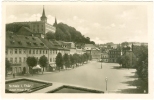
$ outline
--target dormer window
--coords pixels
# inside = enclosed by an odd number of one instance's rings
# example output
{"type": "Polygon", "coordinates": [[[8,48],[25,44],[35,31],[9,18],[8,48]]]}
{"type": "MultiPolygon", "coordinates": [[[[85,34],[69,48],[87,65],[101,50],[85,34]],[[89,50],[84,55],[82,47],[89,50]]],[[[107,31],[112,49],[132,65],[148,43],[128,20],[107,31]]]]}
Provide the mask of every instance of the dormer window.
{"type": "Polygon", "coordinates": [[[28,39],[30,38],[26,37],[24,38],[28,39]]]}
{"type": "Polygon", "coordinates": [[[45,46],[43,45],[45,44],[41,43],[40,42],[41,46],[45,46]]]}
{"type": "Polygon", "coordinates": [[[10,41],[11,44],[14,44],[16,42],[14,41],[10,41]]]}
{"type": "Polygon", "coordinates": [[[32,37],[33,40],[36,40],[34,39],[36,38],[32,37]]]}
{"type": "Polygon", "coordinates": [[[18,41],[18,44],[22,45],[21,41],[18,41]]]}
{"type": "Polygon", "coordinates": [[[27,45],[31,45],[31,42],[27,42],[27,45]]]}
{"type": "Polygon", "coordinates": [[[32,43],[36,46],[38,45],[36,43],[32,43]]]}

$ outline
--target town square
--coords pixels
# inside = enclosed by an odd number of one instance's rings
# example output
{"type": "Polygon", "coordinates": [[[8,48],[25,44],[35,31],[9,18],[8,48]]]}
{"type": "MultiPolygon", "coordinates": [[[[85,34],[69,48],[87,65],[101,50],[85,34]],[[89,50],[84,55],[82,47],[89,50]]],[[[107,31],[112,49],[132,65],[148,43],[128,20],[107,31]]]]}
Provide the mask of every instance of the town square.
{"type": "Polygon", "coordinates": [[[29,5],[11,5],[6,7],[6,15],[7,15],[5,27],[5,92],[8,93],[102,93],[145,94],[149,93],[148,82],[148,40],[147,31],[148,33],[147,23],[146,6],[134,5],[127,5],[129,6],[121,5],[117,6],[105,5],[66,5],[58,6],[60,5],[35,5],[37,6],[29,5]],[[33,6],[33,10],[29,8],[33,6]],[[132,22],[136,22],[133,25],[132,22]]]}

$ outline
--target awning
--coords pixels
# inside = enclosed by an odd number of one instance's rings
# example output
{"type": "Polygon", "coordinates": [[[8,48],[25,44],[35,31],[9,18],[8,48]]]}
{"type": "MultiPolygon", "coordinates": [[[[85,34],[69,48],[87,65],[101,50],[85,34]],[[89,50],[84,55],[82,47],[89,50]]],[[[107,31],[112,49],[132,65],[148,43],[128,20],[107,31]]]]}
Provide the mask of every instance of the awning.
{"type": "Polygon", "coordinates": [[[33,69],[43,69],[39,66],[41,65],[38,65],[32,68],[33,69]]]}

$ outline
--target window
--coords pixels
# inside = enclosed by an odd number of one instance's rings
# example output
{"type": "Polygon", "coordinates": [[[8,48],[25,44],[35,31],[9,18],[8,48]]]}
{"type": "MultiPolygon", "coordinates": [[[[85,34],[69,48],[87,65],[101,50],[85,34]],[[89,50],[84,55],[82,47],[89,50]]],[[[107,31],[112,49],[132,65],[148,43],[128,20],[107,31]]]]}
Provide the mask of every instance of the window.
{"type": "Polygon", "coordinates": [[[41,51],[40,49],[40,53],[41,55],[41,51]]]}
{"type": "Polygon", "coordinates": [[[17,63],[17,58],[15,58],[15,63],[17,63]]]}
{"type": "Polygon", "coordinates": [[[52,58],[50,58],[50,63],[52,60],[52,58]]]}
{"type": "Polygon", "coordinates": [[[35,54],[35,48],[33,51],[33,54],[35,54]]]}
{"type": "Polygon", "coordinates": [[[38,45],[36,43],[32,43],[36,46],[38,45]]]}
{"type": "Polygon", "coordinates": [[[27,42],[27,45],[31,45],[31,42],[27,42]]]}
{"type": "Polygon", "coordinates": [[[16,42],[14,41],[10,41],[11,44],[14,44],[16,42]]]}
{"type": "Polygon", "coordinates": [[[34,39],[36,38],[32,37],[33,40],[36,40],[34,39]]]}
{"type": "Polygon", "coordinates": [[[44,46],[44,44],[42,43],[39,44],[42,46],[44,46]]]}
{"type": "Polygon", "coordinates": [[[15,49],[15,54],[17,54],[17,49],[15,49]]]}
{"type": "Polygon", "coordinates": [[[36,50],[36,54],[38,54],[38,50],[36,50]]]}
{"type": "Polygon", "coordinates": [[[21,49],[19,49],[19,54],[21,54],[21,49]]]}
{"type": "Polygon", "coordinates": [[[13,63],[13,58],[10,58],[10,62],[13,63]]]}
{"type": "Polygon", "coordinates": [[[31,50],[29,50],[29,54],[31,54],[31,50]]]}
{"type": "Polygon", "coordinates": [[[18,44],[21,45],[22,45],[21,41],[18,41],[18,44]]]}
{"type": "Polygon", "coordinates": [[[24,50],[24,54],[26,54],[26,50],[24,50]]]}
{"type": "Polygon", "coordinates": [[[26,57],[24,57],[24,63],[26,61],[26,57]]]}
{"type": "Polygon", "coordinates": [[[26,37],[24,38],[28,39],[30,38],[26,37]]]}
{"type": "Polygon", "coordinates": [[[19,58],[19,63],[23,62],[22,61],[22,58],[20,56],[19,58]]]}
{"type": "Polygon", "coordinates": [[[50,50],[50,54],[52,54],[52,50],[50,50]]]}
{"type": "Polygon", "coordinates": [[[11,48],[10,50],[10,54],[13,54],[13,50],[11,48]]]}
{"type": "Polygon", "coordinates": [[[44,51],[43,49],[43,53],[44,55],[44,51]]]}

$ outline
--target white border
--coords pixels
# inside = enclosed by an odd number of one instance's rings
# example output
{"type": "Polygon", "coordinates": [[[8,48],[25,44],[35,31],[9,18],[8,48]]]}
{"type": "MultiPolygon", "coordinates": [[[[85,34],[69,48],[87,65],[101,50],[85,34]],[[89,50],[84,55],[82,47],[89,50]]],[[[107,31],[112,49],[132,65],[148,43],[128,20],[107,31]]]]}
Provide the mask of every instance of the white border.
{"type": "Polygon", "coordinates": [[[152,68],[153,66],[153,62],[152,64],[153,58],[153,37],[152,30],[153,26],[152,19],[153,18],[152,13],[152,2],[57,2],[59,3],[53,2],[16,2],[3,2],[2,5],[2,63],[1,67],[2,77],[2,97],[5,98],[23,98],[28,99],[32,98],[39,99],[57,99],[61,98],[65,99],[67,98],[72,99],[70,98],[85,99],[98,99],[102,98],[107,99],[119,99],[117,98],[124,99],[152,99],[153,97],[153,89],[154,91],[153,84],[153,78],[152,74],[154,71],[152,68]],[[50,4],[55,5],[86,5],[84,4],[89,5],[148,5],[148,34],[149,42],[148,40],[149,56],[149,94],[68,94],[47,94],[43,93],[35,94],[37,93],[25,94],[6,94],[5,91],[5,66],[4,68],[5,64],[5,23],[6,9],[6,5],[52,5],[50,4]]]}

